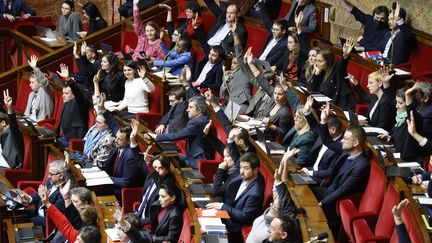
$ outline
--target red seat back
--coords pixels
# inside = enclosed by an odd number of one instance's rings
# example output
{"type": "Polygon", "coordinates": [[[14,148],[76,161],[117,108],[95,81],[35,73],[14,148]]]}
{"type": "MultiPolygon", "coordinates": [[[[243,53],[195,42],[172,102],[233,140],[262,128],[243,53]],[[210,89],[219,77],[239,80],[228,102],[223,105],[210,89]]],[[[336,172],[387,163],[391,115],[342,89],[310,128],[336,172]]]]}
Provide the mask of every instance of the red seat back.
{"type": "Polygon", "coordinates": [[[96,122],[96,118],[95,111],[93,107],[92,106],[89,110],[88,115],[88,128],[92,127],[96,122]]]}
{"type": "Polygon", "coordinates": [[[16,104],[15,109],[20,112],[24,112],[26,108],[29,95],[31,92],[32,91],[30,87],[30,80],[28,79],[23,79],[25,78],[21,79],[19,87],[19,99],[16,100],[16,104]]]}
{"type": "Polygon", "coordinates": [[[413,213],[408,206],[403,210],[402,215],[402,219],[405,225],[409,235],[411,242],[423,242],[421,234],[416,226],[414,219],[413,213]]]}
{"type": "Polygon", "coordinates": [[[288,3],[284,1],[282,1],[281,6],[279,13],[279,18],[284,18],[288,12],[291,6],[291,3],[288,3]]]}
{"type": "Polygon", "coordinates": [[[374,212],[377,216],[380,212],[384,197],[386,180],[385,175],[383,171],[376,163],[372,161],[371,164],[371,168],[370,173],[369,180],[361,200],[359,207],[359,212],[374,212]]]}
{"type": "MultiPolygon", "coordinates": [[[[23,133],[24,147],[24,159],[22,167],[22,169],[27,170],[31,169],[31,160],[30,162],[31,156],[31,151],[32,147],[31,144],[31,140],[30,136],[24,135],[23,133]]],[[[37,162],[36,160],[35,162],[37,162]]]]}
{"type": "Polygon", "coordinates": [[[161,89],[161,84],[156,82],[154,82],[155,90],[151,93],[148,94],[149,102],[149,111],[155,113],[161,113],[161,100],[163,99],[161,89]]]}
{"type": "Polygon", "coordinates": [[[181,233],[178,242],[187,243],[191,242],[192,237],[191,232],[191,218],[188,209],[185,209],[183,213],[183,225],[181,233]]]}
{"type": "Polygon", "coordinates": [[[415,76],[418,74],[423,73],[428,71],[432,71],[432,61],[430,57],[430,55],[432,52],[432,46],[422,43],[419,42],[418,45],[416,52],[412,54],[412,61],[411,70],[410,70],[413,76],[415,76]]]}
{"type": "Polygon", "coordinates": [[[378,218],[375,229],[375,235],[386,236],[390,239],[392,235],[394,228],[394,223],[393,219],[392,210],[393,206],[398,204],[399,202],[399,194],[392,184],[389,184],[386,192],[381,210],[379,215],[378,218]]]}
{"type": "Polygon", "coordinates": [[[264,28],[256,26],[253,24],[248,23],[244,23],[246,29],[247,29],[248,33],[248,37],[246,43],[246,48],[253,47],[252,49],[252,53],[256,56],[260,53],[264,46],[268,33],[264,28]]]}
{"type": "Polygon", "coordinates": [[[260,171],[263,176],[265,180],[264,201],[263,199],[263,208],[267,208],[273,200],[273,189],[274,179],[273,175],[270,174],[265,166],[261,163],[260,170],[260,171]]]}
{"type": "Polygon", "coordinates": [[[216,22],[216,17],[210,12],[203,11],[201,14],[202,22],[202,29],[205,35],[206,34],[214,27],[214,26],[216,22]]]}

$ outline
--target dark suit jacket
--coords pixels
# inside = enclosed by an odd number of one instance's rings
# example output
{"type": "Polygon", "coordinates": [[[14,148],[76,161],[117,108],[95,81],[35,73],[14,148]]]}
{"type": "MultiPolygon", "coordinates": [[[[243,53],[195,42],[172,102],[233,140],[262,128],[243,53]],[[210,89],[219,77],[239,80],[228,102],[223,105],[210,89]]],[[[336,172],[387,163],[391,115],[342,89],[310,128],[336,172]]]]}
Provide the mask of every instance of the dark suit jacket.
{"type": "MultiPolygon", "coordinates": [[[[317,9],[313,1],[310,2],[310,3],[305,6],[304,7],[303,12],[304,16],[302,22],[301,21],[302,28],[305,33],[310,33],[315,32],[317,23],[317,9]]],[[[296,13],[295,14],[295,9],[297,4],[297,0],[293,0],[292,2],[291,0],[291,6],[287,14],[287,15],[283,18],[289,21],[290,18],[294,18],[296,13]]]]}
{"type": "Polygon", "coordinates": [[[96,59],[92,64],[87,58],[86,55],[80,55],[80,58],[75,58],[75,60],[79,70],[79,72],[73,74],[74,79],[79,83],[85,86],[85,87],[90,93],[94,93],[93,78],[93,76],[97,73],[100,68],[100,61],[96,59]]]}
{"type": "Polygon", "coordinates": [[[395,96],[394,92],[391,88],[383,89],[383,94],[371,119],[369,115],[378,98],[376,95],[366,93],[360,85],[355,85],[355,89],[360,99],[368,104],[368,113],[367,111],[368,117],[369,125],[382,128],[387,131],[391,131],[393,126],[394,126],[395,120],[394,118],[396,114],[395,103],[395,96]]]}
{"type": "Polygon", "coordinates": [[[229,232],[233,234],[240,233],[241,226],[250,223],[257,217],[262,213],[262,204],[264,196],[264,190],[265,182],[263,176],[259,172],[257,177],[254,181],[250,183],[240,196],[236,200],[235,198],[238,190],[242,182],[241,176],[239,176],[231,181],[227,186],[223,202],[222,210],[226,210],[230,216],[230,220],[225,220],[225,223],[229,232]]]}
{"type": "Polygon", "coordinates": [[[326,124],[321,124],[316,120],[312,114],[310,114],[305,116],[308,123],[311,129],[314,133],[320,137],[321,141],[321,143],[326,145],[329,149],[333,150],[335,153],[340,154],[343,152],[341,142],[343,136],[341,135],[338,139],[334,140],[333,139],[330,135],[328,129],[328,125],[326,124]]]}
{"type": "Polygon", "coordinates": [[[117,154],[119,149],[117,148],[113,149],[110,154],[105,169],[108,175],[110,176],[114,183],[114,193],[117,195],[121,195],[121,189],[124,187],[131,187],[135,186],[142,185],[139,181],[139,169],[137,159],[129,144],[123,151],[120,156],[118,161],[116,173],[114,173],[115,169],[114,167],[117,154]]]}
{"type": "Polygon", "coordinates": [[[428,139],[432,139],[432,105],[430,104],[426,105],[425,105],[420,108],[420,113],[423,119],[423,131],[422,135],[428,138],[428,139]]]}
{"type": "MultiPolygon", "coordinates": [[[[56,206],[56,208],[62,212],[65,210],[65,206],[63,198],[60,192],[59,188],[51,194],[48,199],[50,202],[56,206]]],[[[35,193],[31,195],[32,199],[32,203],[35,207],[37,209],[43,206],[40,196],[39,197],[38,193],[35,193]]],[[[52,186],[50,180],[48,180],[47,183],[45,183],[48,189],[51,189],[52,186]]]]}
{"type": "Polygon", "coordinates": [[[24,158],[24,143],[23,136],[20,130],[17,122],[15,113],[11,113],[13,114],[8,114],[9,128],[5,129],[4,131],[0,133],[0,144],[2,147],[2,155],[6,161],[12,169],[17,169],[22,167],[24,158]]]}
{"type": "Polygon", "coordinates": [[[171,133],[175,133],[185,127],[188,121],[188,116],[186,110],[188,105],[188,101],[182,101],[171,107],[167,113],[163,116],[159,123],[159,124],[164,125],[165,125],[166,128],[169,124],[169,132],[171,133]]]}
{"type": "Polygon", "coordinates": [[[205,143],[204,139],[205,137],[203,131],[204,128],[208,122],[208,117],[201,115],[202,116],[192,118],[187,122],[186,127],[184,127],[179,131],[174,133],[162,134],[156,136],[156,141],[172,141],[180,139],[186,139],[187,144],[186,159],[190,166],[197,168],[197,163],[198,159],[210,158],[211,156],[205,148],[205,143]]]}
{"type": "MultiPolygon", "coordinates": [[[[417,46],[417,42],[409,26],[405,23],[399,26],[400,32],[394,37],[393,42],[393,46],[389,52],[389,59],[391,59],[392,63],[396,65],[406,62],[409,60],[411,53],[415,51],[417,46]]],[[[386,45],[389,40],[391,35],[391,31],[388,31],[385,35],[380,44],[380,52],[384,52],[386,45]]]]}
{"type": "Polygon", "coordinates": [[[348,154],[342,154],[339,158],[335,164],[335,169],[333,170],[332,183],[330,186],[334,188],[334,191],[330,192],[328,189],[325,196],[321,202],[323,206],[335,205],[336,201],[342,197],[348,195],[355,193],[362,192],[366,186],[370,172],[370,163],[368,159],[364,153],[352,160],[350,165],[345,172],[338,175],[338,172],[341,167],[343,163],[347,158],[348,154]]]}
{"type": "Polygon", "coordinates": [[[0,1],[0,19],[2,19],[4,14],[7,13],[12,15],[15,17],[20,16],[22,12],[30,14],[33,16],[37,15],[36,14],[36,12],[32,9],[24,5],[23,1],[21,0],[12,0],[11,7],[10,11],[5,4],[4,0],[0,1]]]}
{"type": "MultiPolygon", "coordinates": [[[[270,63],[271,66],[276,65],[281,58],[287,48],[287,36],[285,35],[284,37],[280,39],[277,43],[270,51],[266,57],[266,61],[270,63]]],[[[258,4],[260,8],[260,12],[259,10],[258,13],[266,28],[269,34],[268,35],[266,41],[262,50],[258,57],[262,55],[268,44],[273,38],[272,31],[273,24],[270,18],[269,14],[265,5],[262,1],[256,4],[258,4]]]]}
{"type": "Polygon", "coordinates": [[[60,127],[62,128],[64,137],[68,140],[72,138],[83,138],[87,132],[88,126],[88,112],[90,108],[90,104],[88,100],[84,96],[82,92],[75,83],[74,81],[68,83],[75,97],[75,98],[65,103],[63,107],[59,125],[56,130],[58,134],[60,131],[60,127]]]}
{"type": "MultiPolygon", "coordinates": [[[[225,25],[226,21],[226,12],[219,7],[214,0],[204,0],[204,1],[208,8],[217,19],[214,27],[209,31],[207,40],[214,36],[221,27],[225,25]]],[[[234,40],[231,32],[229,32],[227,36],[222,40],[221,45],[224,49],[226,54],[234,53],[234,40]]],[[[243,46],[245,45],[247,38],[247,31],[243,24],[241,20],[237,21],[237,27],[236,31],[243,46]]]]}
{"type": "Polygon", "coordinates": [[[155,243],[164,242],[162,241],[173,242],[177,242],[180,236],[183,224],[182,217],[182,212],[178,206],[173,206],[169,207],[166,213],[159,224],[158,219],[158,214],[162,208],[159,203],[159,201],[155,201],[150,208],[150,213],[152,229],[152,233],[155,237],[153,241],[155,243]]]}
{"type": "MultiPolygon", "coordinates": [[[[313,174],[314,177],[317,177],[319,182],[323,179],[326,178],[322,173],[326,171],[330,166],[332,162],[338,158],[338,154],[337,154],[332,150],[329,147],[324,153],[321,158],[318,167],[318,171],[314,171],[313,174]]],[[[311,167],[313,166],[317,159],[320,151],[323,145],[321,138],[322,137],[318,137],[315,141],[314,145],[312,147],[309,151],[309,155],[306,161],[305,165],[311,167]]]]}

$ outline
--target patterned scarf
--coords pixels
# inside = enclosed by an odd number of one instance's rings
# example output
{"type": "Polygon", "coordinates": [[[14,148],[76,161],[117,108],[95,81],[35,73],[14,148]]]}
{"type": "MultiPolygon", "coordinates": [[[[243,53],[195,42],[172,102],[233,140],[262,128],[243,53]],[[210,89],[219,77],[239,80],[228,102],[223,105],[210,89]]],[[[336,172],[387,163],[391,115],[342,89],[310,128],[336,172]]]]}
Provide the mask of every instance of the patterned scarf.
{"type": "Polygon", "coordinates": [[[408,115],[407,111],[402,111],[404,112],[397,112],[396,118],[396,122],[395,127],[399,127],[403,124],[404,124],[408,115]]]}

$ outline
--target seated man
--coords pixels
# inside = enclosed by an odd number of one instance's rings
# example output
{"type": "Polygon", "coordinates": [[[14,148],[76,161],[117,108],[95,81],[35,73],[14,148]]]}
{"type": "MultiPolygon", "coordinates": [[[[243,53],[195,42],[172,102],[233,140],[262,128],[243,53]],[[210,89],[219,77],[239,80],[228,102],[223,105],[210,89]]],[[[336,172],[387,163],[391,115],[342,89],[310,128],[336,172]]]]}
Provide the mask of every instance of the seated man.
{"type": "Polygon", "coordinates": [[[205,114],[206,110],[206,106],[205,102],[203,98],[199,96],[196,96],[189,98],[187,111],[189,119],[185,127],[176,132],[172,133],[164,134],[157,134],[155,138],[156,141],[174,141],[180,139],[186,139],[187,146],[186,157],[181,159],[188,165],[194,168],[197,168],[199,159],[207,159],[212,157],[209,151],[205,149],[204,133],[203,132],[204,128],[208,122],[209,118],[205,114]]]}
{"type": "Polygon", "coordinates": [[[241,42],[243,46],[246,42],[247,38],[247,30],[239,19],[240,17],[240,9],[238,5],[231,3],[227,8],[225,13],[216,3],[215,0],[204,0],[204,1],[208,8],[217,19],[215,25],[209,32],[207,36],[207,41],[208,45],[213,46],[220,45],[224,48],[225,53],[229,55],[234,52],[234,43],[232,35],[230,32],[230,25],[237,22],[237,33],[241,42]]]}
{"type": "Polygon", "coordinates": [[[73,74],[72,77],[76,82],[84,86],[87,91],[93,94],[94,92],[94,87],[92,79],[96,74],[100,68],[101,62],[97,58],[97,50],[95,46],[91,44],[88,44],[84,41],[81,46],[80,53],[77,53],[77,48],[76,41],[73,50],[73,54],[75,58],[75,61],[78,67],[79,72],[73,74]]]}
{"type": "Polygon", "coordinates": [[[115,146],[117,147],[111,151],[109,158],[106,165],[105,170],[110,176],[114,183],[114,193],[117,199],[121,202],[121,189],[125,187],[132,187],[142,185],[142,180],[140,181],[142,177],[140,170],[139,159],[135,155],[135,154],[130,146],[130,135],[132,130],[130,126],[124,126],[119,129],[116,133],[115,146]]]}
{"type": "Polygon", "coordinates": [[[287,14],[284,18],[284,19],[288,21],[288,27],[289,25],[291,31],[295,29],[295,17],[301,12],[303,12],[304,17],[301,23],[302,28],[302,32],[307,33],[311,33],[315,32],[317,24],[317,9],[313,0],[295,0],[291,1],[291,6],[287,14]]]}
{"type": "Polygon", "coordinates": [[[174,49],[170,51],[163,43],[162,46],[164,51],[167,56],[168,60],[150,60],[148,64],[161,68],[166,67],[170,68],[169,73],[175,76],[181,76],[184,65],[186,65],[192,69],[193,67],[193,58],[191,52],[191,40],[186,36],[180,36],[174,49]]]}
{"type": "Polygon", "coordinates": [[[186,126],[187,122],[188,122],[188,118],[186,110],[188,105],[186,93],[184,87],[172,87],[168,92],[168,99],[171,107],[167,113],[163,116],[159,123],[159,124],[155,130],[157,134],[169,133],[173,133],[177,132],[186,126]]]}
{"type": "MultiPolygon", "coordinates": [[[[124,18],[127,18],[133,15],[133,0],[126,0],[118,9],[119,14],[124,18]]],[[[156,4],[162,1],[158,0],[140,0],[138,3],[139,12],[140,11],[142,11],[156,4]]]]}
{"type": "Polygon", "coordinates": [[[344,151],[337,160],[333,163],[331,165],[332,176],[331,177],[329,187],[314,187],[312,189],[319,202],[319,205],[322,206],[329,222],[333,224],[329,226],[334,230],[338,225],[339,219],[336,213],[336,204],[337,200],[344,196],[350,195],[355,193],[359,193],[363,191],[367,183],[370,171],[370,164],[367,153],[363,148],[366,141],[366,134],[362,127],[354,125],[351,125],[345,132],[342,141],[342,147],[344,151]]]}
{"type": "Polygon", "coordinates": [[[15,17],[20,17],[21,13],[25,13],[21,16],[25,19],[29,18],[31,16],[35,16],[36,12],[32,9],[23,4],[23,0],[2,0],[4,1],[0,1],[0,19],[4,18],[10,20],[8,21],[13,22],[15,21],[15,17]]]}
{"type": "Polygon", "coordinates": [[[282,243],[298,243],[302,242],[301,231],[298,223],[295,218],[287,217],[288,216],[283,216],[276,217],[271,221],[270,226],[268,232],[268,237],[263,243],[275,242],[282,243]]]}
{"type": "MultiPolygon", "coordinates": [[[[60,189],[61,185],[65,183],[66,174],[65,161],[63,160],[56,160],[49,163],[49,178],[45,184],[49,191],[48,200],[53,204],[62,212],[65,210],[65,203],[61,194],[60,189]]],[[[41,225],[45,230],[46,222],[45,218],[46,214],[44,206],[38,193],[34,193],[32,196],[25,194],[21,196],[22,202],[26,205],[33,205],[36,207],[29,212],[30,220],[36,225],[41,225]]],[[[42,185],[38,186],[41,187],[42,185]]]]}
{"type": "Polygon", "coordinates": [[[12,99],[9,95],[9,90],[3,91],[4,99],[4,103],[7,109],[7,114],[0,112],[0,169],[9,168],[17,169],[22,167],[24,159],[24,143],[23,136],[20,130],[16,119],[16,115],[14,111],[12,103],[12,99]]]}
{"type": "Polygon", "coordinates": [[[391,11],[389,17],[389,25],[391,30],[386,33],[379,46],[379,50],[383,53],[383,57],[388,59],[388,63],[396,65],[406,62],[409,60],[411,53],[415,51],[417,44],[415,37],[410,28],[405,22],[407,15],[406,11],[397,4],[397,8],[391,11]]]}
{"type": "Polygon", "coordinates": [[[78,87],[73,79],[69,76],[69,72],[68,67],[64,64],[60,65],[61,72],[57,72],[66,82],[63,88],[63,103],[64,103],[60,119],[60,122],[56,130],[57,133],[62,136],[58,141],[66,147],[69,145],[69,139],[74,138],[83,138],[87,132],[88,120],[88,114],[90,107],[90,103],[84,96],[82,92],[78,87]]]}
{"type": "Polygon", "coordinates": [[[30,86],[32,91],[29,95],[26,108],[24,114],[31,119],[35,121],[40,121],[48,118],[52,115],[54,108],[54,99],[52,87],[50,85],[48,80],[40,70],[37,66],[38,57],[32,55],[28,65],[32,68],[34,73],[30,76],[30,86]]]}
{"type": "MultiPolygon", "coordinates": [[[[207,204],[207,208],[214,209],[219,209],[226,210],[231,218],[223,221],[224,222],[228,231],[228,237],[230,242],[242,242],[241,232],[241,228],[243,225],[252,223],[255,218],[259,216],[262,211],[262,206],[264,194],[264,188],[265,182],[263,177],[259,170],[260,166],[260,162],[254,153],[245,153],[240,159],[240,176],[234,179],[227,185],[226,190],[221,203],[216,202],[207,204]]],[[[224,182],[226,174],[217,173],[215,183],[220,182],[220,183],[224,182]]]]}
{"type": "Polygon", "coordinates": [[[366,14],[350,3],[346,0],[341,0],[342,6],[350,12],[355,18],[358,21],[363,25],[363,35],[357,39],[359,45],[355,50],[364,51],[372,51],[379,50],[379,44],[383,39],[385,35],[388,31],[388,21],[389,11],[387,7],[382,5],[378,6],[373,9],[372,15],[366,14]]]}
{"type": "Polygon", "coordinates": [[[415,85],[421,92],[422,94],[420,108],[420,113],[423,119],[423,135],[429,139],[430,140],[432,140],[432,83],[428,82],[416,82],[415,85]]]}

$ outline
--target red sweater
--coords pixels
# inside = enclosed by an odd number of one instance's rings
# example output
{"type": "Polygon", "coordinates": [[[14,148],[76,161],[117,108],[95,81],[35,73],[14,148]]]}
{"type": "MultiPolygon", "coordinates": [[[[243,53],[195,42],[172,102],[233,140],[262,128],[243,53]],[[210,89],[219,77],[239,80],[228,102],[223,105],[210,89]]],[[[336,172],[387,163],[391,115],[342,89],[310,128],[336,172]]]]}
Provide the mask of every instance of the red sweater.
{"type": "Polygon", "coordinates": [[[52,205],[46,210],[47,214],[50,219],[60,231],[66,239],[70,242],[75,242],[77,238],[79,232],[75,229],[66,217],[53,205],[52,205]]]}

